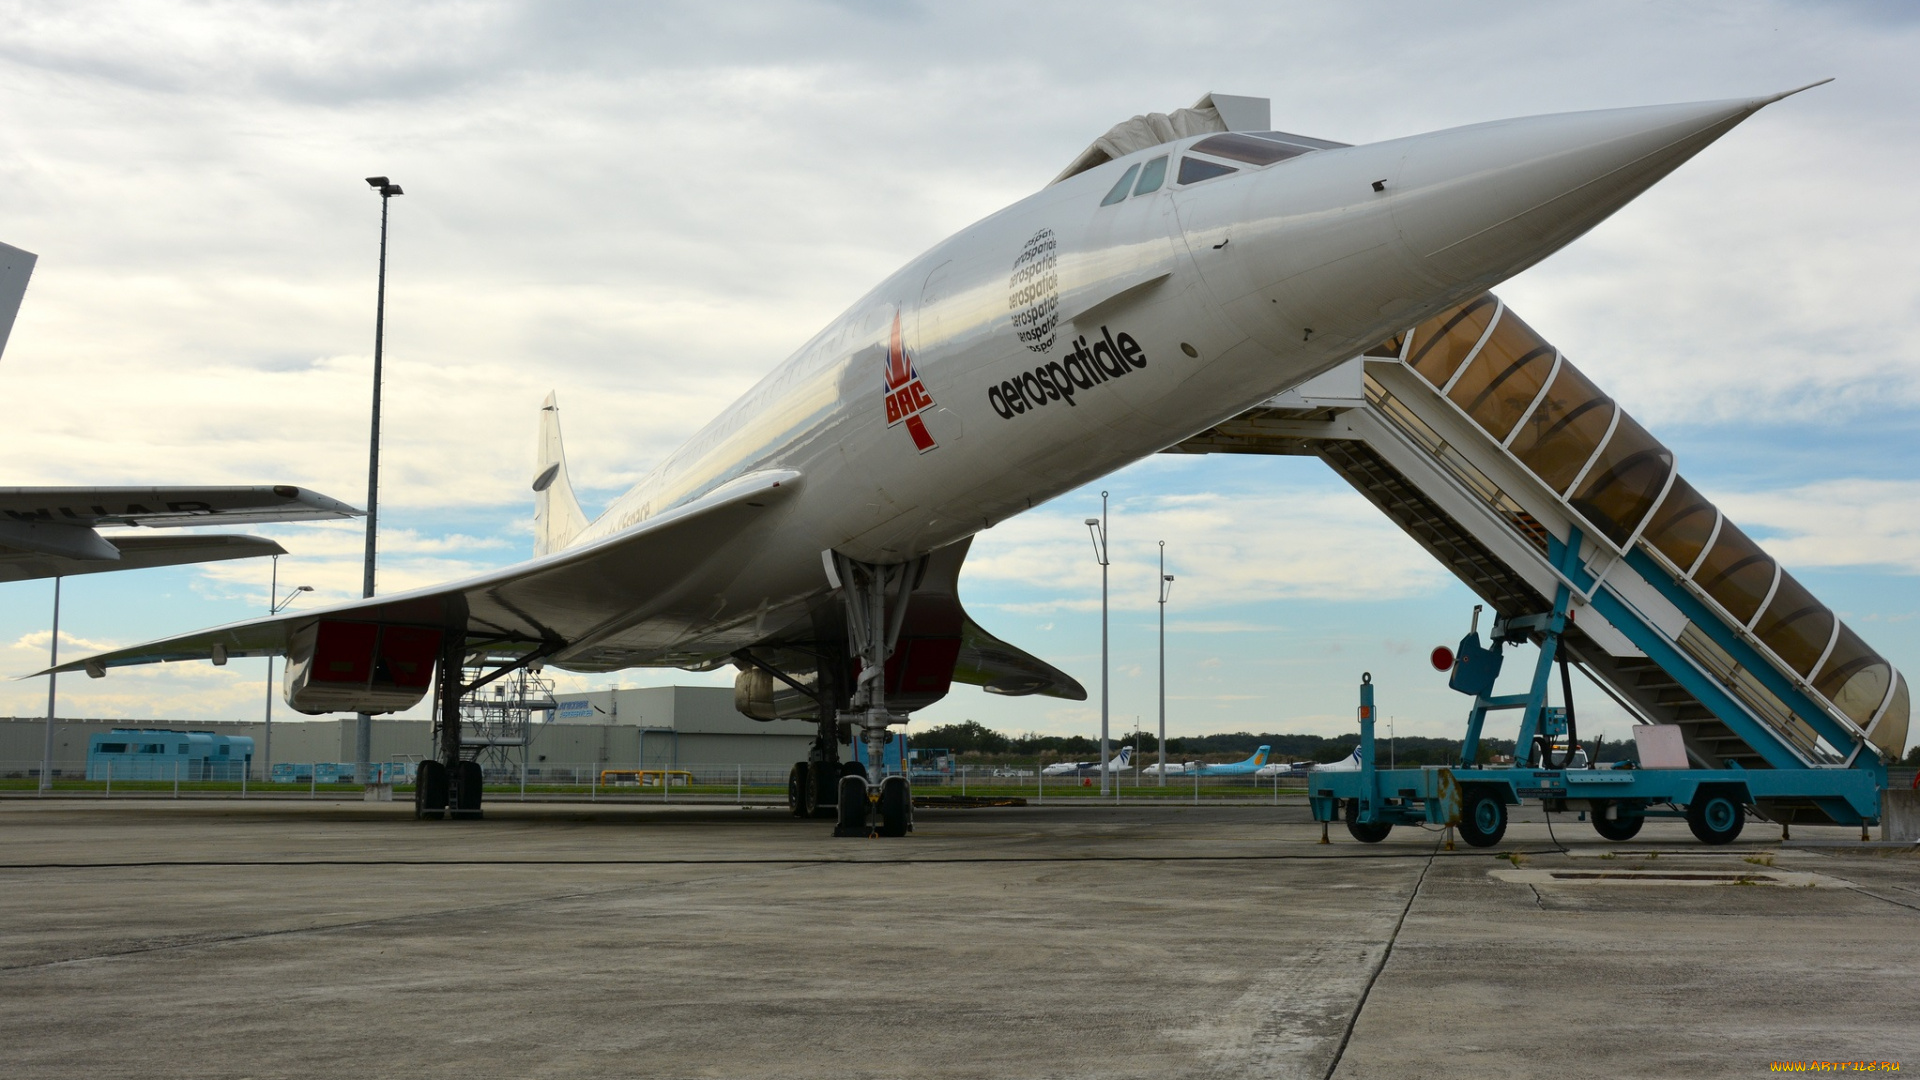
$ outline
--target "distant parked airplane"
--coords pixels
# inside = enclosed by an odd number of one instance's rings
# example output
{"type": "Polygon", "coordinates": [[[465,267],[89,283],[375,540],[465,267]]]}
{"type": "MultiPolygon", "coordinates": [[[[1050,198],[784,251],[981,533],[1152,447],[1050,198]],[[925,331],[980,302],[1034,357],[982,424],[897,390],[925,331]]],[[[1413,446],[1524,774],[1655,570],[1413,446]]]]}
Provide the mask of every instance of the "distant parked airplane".
{"type": "MultiPolygon", "coordinates": [[[[1251,757],[1240,762],[1216,764],[1211,764],[1195,760],[1182,763],[1168,763],[1165,767],[1165,775],[1191,775],[1212,776],[1235,775],[1254,775],[1267,764],[1270,746],[1262,744],[1251,757]]],[[[1143,776],[1157,776],[1161,774],[1161,766],[1153,765],[1143,770],[1143,776]]]]}
{"type": "Polygon", "coordinates": [[[1361,747],[1356,746],[1351,755],[1339,761],[1326,764],[1320,764],[1313,766],[1313,771],[1324,772],[1359,771],[1362,767],[1361,747]]]}
{"type": "MultiPolygon", "coordinates": [[[[1070,776],[1099,775],[1101,764],[1097,761],[1060,762],[1046,767],[1042,770],[1042,776],[1070,776]]],[[[1131,771],[1131,757],[1134,749],[1130,746],[1122,748],[1108,764],[1106,772],[1113,773],[1131,771]]]]}

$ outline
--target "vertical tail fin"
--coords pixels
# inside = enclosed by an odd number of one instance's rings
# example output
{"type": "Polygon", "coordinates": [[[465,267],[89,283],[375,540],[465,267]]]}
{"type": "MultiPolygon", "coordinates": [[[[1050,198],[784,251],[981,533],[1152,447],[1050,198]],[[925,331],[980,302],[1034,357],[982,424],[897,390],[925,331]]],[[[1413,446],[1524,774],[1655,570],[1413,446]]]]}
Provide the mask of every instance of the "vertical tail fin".
{"type": "Polygon", "coordinates": [[[577,501],[567,472],[556,395],[550,392],[542,406],[539,431],[537,471],[531,487],[535,493],[535,556],[541,556],[562,550],[586,527],[587,521],[577,501]]]}
{"type": "Polygon", "coordinates": [[[37,258],[33,254],[0,242],[0,353],[3,353],[37,258]]]}
{"type": "Polygon", "coordinates": [[[1263,766],[1267,764],[1268,758],[1270,751],[1270,746],[1266,745],[1261,745],[1253,755],[1252,762],[1255,766],[1263,766]]]}

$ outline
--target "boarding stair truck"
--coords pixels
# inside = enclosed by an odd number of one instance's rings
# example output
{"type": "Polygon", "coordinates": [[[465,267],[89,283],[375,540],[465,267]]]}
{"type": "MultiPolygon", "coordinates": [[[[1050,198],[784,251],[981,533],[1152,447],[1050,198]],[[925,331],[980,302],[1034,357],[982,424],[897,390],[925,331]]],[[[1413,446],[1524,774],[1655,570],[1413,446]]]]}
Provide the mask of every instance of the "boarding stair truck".
{"type": "Polygon", "coordinates": [[[1910,703],[1905,678],[1679,474],[1673,454],[1495,297],[1486,293],[1368,350],[1364,355],[1167,451],[1318,456],[1457,576],[1492,608],[1491,638],[1482,645],[1476,625],[1447,664],[1451,686],[1473,698],[1457,767],[1377,770],[1370,745],[1372,681],[1363,681],[1361,768],[1314,771],[1308,795],[1318,821],[1345,820],[1355,838],[1376,843],[1397,823],[1452,824],[1469,844],[1491,846],[1504,833],[1509,807],[1536,799],[1549,809],[1585,810],[1602,837],[1629,840],[1648,817],[1684,817],[1704,843],[1729,843],[1750,813],[1780,823],[1867,825],[1879,820],[1888,764],[1906,745],[1910,703]],[[1670,752],[1637,768],[1568,768],[1578,718],[1546,704],[1555,662],[1576,665],[1637,721],[1636,743],[1670,752]],[[1495,711],[1518,715],[1513,766],[1495,768],[1479,746],[1485,719],[1495,711]],[[1493,694],[1505,648],[1525,642],[1540,648],[1527,693],[1493,694]]]}

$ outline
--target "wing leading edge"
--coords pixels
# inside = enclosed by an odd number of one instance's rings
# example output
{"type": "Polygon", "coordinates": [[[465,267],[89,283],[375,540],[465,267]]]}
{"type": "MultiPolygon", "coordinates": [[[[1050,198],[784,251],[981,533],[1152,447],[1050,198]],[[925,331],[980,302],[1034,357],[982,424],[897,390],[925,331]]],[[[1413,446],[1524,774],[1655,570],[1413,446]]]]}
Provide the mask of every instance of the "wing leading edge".
{"type": "Polygon", "coordinates": [[[800,474],[791,470],[770,470],[741,477],[703,497],[596,542],[447,585],[215,627],[75,660],[50,670],[62,672],[84,670],[97,677],[110,668],[152,663],[285,653],[295,632],[326,619],[387,625],[463,629],[470,639],[493,647],[560,648],[554,662],[565,663],[565,649],[589,647],[593,641],[633,623],[671,592],[672,585],[712,558],[737,534],[799,487],[800,474]]]}

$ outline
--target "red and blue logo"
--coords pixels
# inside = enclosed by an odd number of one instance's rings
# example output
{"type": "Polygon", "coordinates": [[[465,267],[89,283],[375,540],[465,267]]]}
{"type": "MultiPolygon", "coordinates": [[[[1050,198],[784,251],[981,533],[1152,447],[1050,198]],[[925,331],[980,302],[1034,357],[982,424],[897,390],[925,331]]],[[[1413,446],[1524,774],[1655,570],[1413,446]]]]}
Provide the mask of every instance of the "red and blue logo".
{"type": "Polygon", "coordinates": [[[897,310],[892,325],[884,378],[886,421],[889,428],[904,424],[919,452],[925,453],[938,447],[924,423],[923,415],[935,406],[903,344],[900,315],[897,310]]]}

